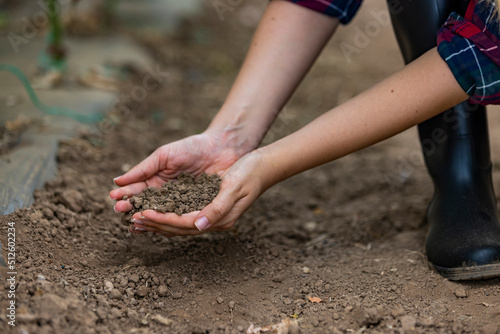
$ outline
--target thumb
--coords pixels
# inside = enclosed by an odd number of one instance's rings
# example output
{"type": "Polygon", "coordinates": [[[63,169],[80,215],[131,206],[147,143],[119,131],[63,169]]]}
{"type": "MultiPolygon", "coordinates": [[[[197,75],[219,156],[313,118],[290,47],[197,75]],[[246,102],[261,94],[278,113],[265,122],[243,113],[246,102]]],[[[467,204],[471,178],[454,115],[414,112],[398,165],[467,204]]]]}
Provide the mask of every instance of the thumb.
{"type": "Polygon", "coordinates": [[[234,205],[235,201],[234,197],[233,192],[225,190],[224,192],[222,187],[217,197],[207,206],[199,213],[196,219],[195,224],[196,228],[200,231],[204,231],[213,226],[226,216],[230,212],[234,205]]]}
{"type": "Polygon", "coordinates": [[[144,181],[150,178],[154,175],[158,173],[159,160],[159,156],[158,151],[154,151],[151,155],[134,167],[129,171],[123,175],[118,177],[114,179],[115,184],[119,186],[123,186],[135,183],[144,181]]]}

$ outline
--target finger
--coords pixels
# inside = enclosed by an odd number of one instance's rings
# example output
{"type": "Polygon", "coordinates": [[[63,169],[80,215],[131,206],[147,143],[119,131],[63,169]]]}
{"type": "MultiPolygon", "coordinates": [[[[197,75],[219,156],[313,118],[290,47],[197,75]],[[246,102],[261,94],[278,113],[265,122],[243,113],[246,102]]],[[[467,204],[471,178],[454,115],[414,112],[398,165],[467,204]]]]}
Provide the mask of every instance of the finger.
{"type": "Polygon", "coordinates": [[[194,223],[196,227],[199,231],[203,231],[208,229],[214,225],[226,216],[230,212],[233,207],[236,200],[235,197],[234,191],[225,190],[223,184],[217,197],[206,207],[198,214],[194,223]]]}
{"type": "Polygon", "coordinates": [[[163,232],[155,232],[156,235],[165,236],[163,237],[171,238],[179,236],[174,234],[163,232]]]}
{"type": "MultiPolygon", "coordinates": [[[[130,185],[128,184],[144,181],[150,178],[154,175],[159,171],[159,150],[157,150],[150,155],[150,156],[134,167],[129,171],[123,175],[113,179],[116,185],[121,186],[130,185]]],[[[163,166],[167,161],[162,161],[163,166]]]]}
{"type": "Polygon", "coordinates": [[[144,219],[143,220],[143,228],[150,232],[166,233],[173,234],[179,236],[191,236],[198,235],[202,233],[196,229],[182,229],[169,226],[168,225],[158,224],[154,222],[144,219]]]}
{"type": "Polygon", "coordinates": [[[130,225],[129,228],[129,232],[133,234],[142,234],[147,233],[147,230],[143,228],[138,228],[132,225],[130,225]]]}
{"type": "Polygon", "coordinates": [[[125,213],[131,211],[133,208],[132,204],[128,201],[126,200],[122,200],[124,201],[119,201],[115,204],[114,209],[115,212],[120,213],[125,213]]]}
{"type": "MultiPolygon", "coordinates": [[[[141,217],[141,213],[137,213],[133,215],[132,221],[136,227],[145,228],[149,232],[164,232],[173,234],[178,235],[195,235],[201,233],[195,228],[188,228],[183,226],[179,227],[174,227],[167,224],[155,222],[148,219],[142,216],[141,217]]],[[[194,226],[193,221],[194,223],[194,218],[191,218],[191,223],[190,225],[194,226]]],[[[159,215],[165,215],[164,213],[159,215]]],[[[173,214],[178,217],[180,216],[173,214]]]]}
{"type": "Polygon", "coordinates": [[[157,224],[173,227],[180,229],[187,230],[198,230],[194,224],[195,219],[199,212],[197,211],[191,212],[180,216],[174,213],[160,213],[153,210],[147,210],[142,212],[139,218],[144,221],[146,219],[157,224]]]}
{"type": "Polygon", "coordinates": [[[153,223],[145,223],[144,227],[142,227],[148,231],[148,232],[159,233],[165,233],[174,235],[179,236],[194,236],[202,233],[204,233],[197,230],[186,230],[178,229],[170,227],[164,225],[160,225],[153,223]]]}
{"type": "Polygon", "coordinates": [[[109,194],[109,196],[113,199],[117,200],[121,200],[124,196],[129,196],[129,197],[140,194],[144,189],[148,187],[148,185],[144,182],[137,182],[139,183],[135,183],[116,189],[112,190],[109,194]]]}

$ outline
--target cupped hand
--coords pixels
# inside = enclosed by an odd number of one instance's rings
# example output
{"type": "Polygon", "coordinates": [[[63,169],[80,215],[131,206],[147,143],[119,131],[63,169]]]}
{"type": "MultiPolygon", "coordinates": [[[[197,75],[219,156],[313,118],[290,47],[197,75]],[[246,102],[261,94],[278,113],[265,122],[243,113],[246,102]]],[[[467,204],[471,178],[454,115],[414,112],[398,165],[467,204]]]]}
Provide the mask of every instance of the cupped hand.
{"type": "Polygon", "coordinates": [[[125,174],[119,177],[114,179],[115,184],[121,187],[110,192],[110,197],[118,201],[115,206],[115,211],[120,212],[129,212],[132,208],[131,204],[126,200],[122,200],[124,196],[130,197],[139,194],[147,187],[160,187],[166,182],[177,177],[180,173],[185,172],[198,175],[204,172],[208,174],[212,174],[216,173],[220,175],[226,171],[240,157],[235,149],[224,146],[217,137],[204,134],[189,137],[163,146],[159,148],[148,157],[125,174]]]}
{"type": "Polygon", "coordinates": [[[130,232],[144,231],[153,232],[167,237],[196,235],[211,231],[222,231],[230,229],[238,219],[250,206],[271,184],[266,181],[266,172],[261,153],[257,150],[244,156],[231,166],[227,171],[222,174],[222,180],[219,195],[206,207],[200,211],[193,212],[179,216],[173,213],[159,213],[152,210],[148,210],[135,214],[133,218],[134,225],[130,232]]]}

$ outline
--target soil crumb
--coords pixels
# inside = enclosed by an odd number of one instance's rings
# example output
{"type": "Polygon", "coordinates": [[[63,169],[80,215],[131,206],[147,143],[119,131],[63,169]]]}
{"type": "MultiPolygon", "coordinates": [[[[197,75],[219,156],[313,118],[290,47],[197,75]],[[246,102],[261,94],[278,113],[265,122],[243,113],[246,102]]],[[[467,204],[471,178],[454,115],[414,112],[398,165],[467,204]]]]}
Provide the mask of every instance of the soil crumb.
{"type": "Polygon", "coordinates": [[[174,212],[178,215],[195,211],[201,210],[211,202],[218,195],[221,180],[219,176],[215,174],[211,175],[203,174],[196,177],[191,174],[185,173],[181,173],[176,180],[165,183],[161,188],[148,187],[140,194],[129,199],[130,203],[134,206],[132,210],[123,216],[122,222],[125,226],[131,224],[131,219],[134,214],[145,210],[154,210],[161,213],[174,212]]]}

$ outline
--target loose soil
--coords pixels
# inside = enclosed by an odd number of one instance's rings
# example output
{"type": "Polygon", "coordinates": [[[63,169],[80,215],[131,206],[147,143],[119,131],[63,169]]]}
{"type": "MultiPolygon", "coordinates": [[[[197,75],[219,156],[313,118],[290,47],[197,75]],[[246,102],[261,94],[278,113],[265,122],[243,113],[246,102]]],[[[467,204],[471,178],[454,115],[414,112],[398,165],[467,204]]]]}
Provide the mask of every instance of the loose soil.
{"type": "Polygon", "coordinates": [[[133,205],[133,209],[122,217],[122,223],[127,226],[132,224],[131,219],[135,213],[147,210],[154,210],[161,213],[174,212],[178,215],[195,211],[201,210],[209,204],[218,194],[221,180],[217,174],[211,175],[203,174],[197,177],[187,173],[181,173],[175,181],[170,181],[166,183],[160,188],[147,187],[141,194],[131,197],[128,201],[133,205]]]}
{"type": "MultiPolygon", "coordinates": [[[[428,226],[424,219],[426,207],[432,195],[432,184],[423,166],[415,129],[385,142],[285,181],[266,192],[243,216],[231,231],[186,238],[169,239],[153,235],[131,235],[122,224],[107,194],[113,185],[111,180],[139,162],[161,145],[204,130],[220,106],[241,62],[258,14],[265,2],[245,2],[221,20],[209,4],[203,15],[185,24],[176,36],[140,36],[143,44],[170,75],[166,83],[135,105],[129,115],[108,115],[115,126],[62,143],[58,156],[58,176],[35,194],[34,206],[0,218],[0,238],[3,255],[7,254],[7,223],[16,223],[16,328],[6,325],[8,283],[0,285],[0,333],[243,333],[249,328],[278,324],[290,318],[290,333],[496,333],[500,319],[500,279],[457,283],[447,281],[429,268],[422,252],[428,226]]],[[[370,13],[385,8],[385,0],[366,2],[362,13],[351,26],[340,30],[267,136],[265,142],[275,140],[306,124],[323,112],[367,88],[403,65],[389,25],[380,29],[382,33],[348,63],[338,46],[341,41],[353,42],[358,30],[375,21],[370,13]]],[[[121,89],[126,95],[143,80],[139,73],[137,78],[121,89]]],[[[500,141],[495,131],[491,130],[493,153],[500,141]]],[[[500,190],[500,169],[494,167],[495,186],[500,190]]],[[[496,129],[500,124],[498,116],[490,122],[496,129]]],[[[500,166],[498,156],[494,154],[495,166],[500,166]]]]}

